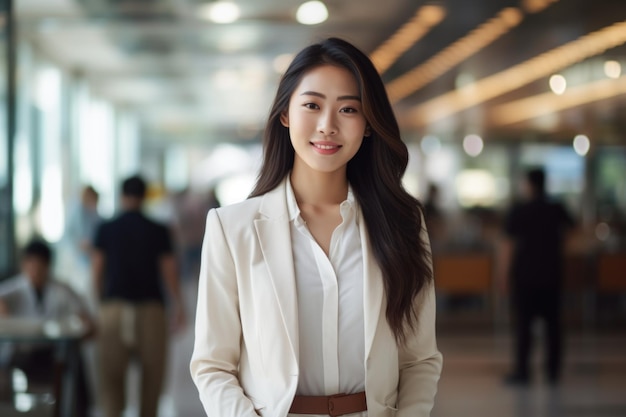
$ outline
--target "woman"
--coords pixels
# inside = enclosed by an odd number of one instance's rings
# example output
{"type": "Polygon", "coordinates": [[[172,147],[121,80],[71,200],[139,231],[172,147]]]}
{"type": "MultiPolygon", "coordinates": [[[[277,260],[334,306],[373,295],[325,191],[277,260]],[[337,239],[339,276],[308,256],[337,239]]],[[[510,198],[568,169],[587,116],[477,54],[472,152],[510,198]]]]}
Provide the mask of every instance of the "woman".
{"type": "Polygon", "coordinates": [[[370,60],[350,43],[333,38],[301,50],[281,79],[266,129],[264,160],[256,187],[246,202],[209,212],[203,249],[194,350],[190,368],[208,417],[313,415],[394,416],[428,416],[433,404],[442,361],[435,342],[435,305],[428,241],[418,202],[405,192],[400,182],[409,158],[381,80],[370,60]]]}

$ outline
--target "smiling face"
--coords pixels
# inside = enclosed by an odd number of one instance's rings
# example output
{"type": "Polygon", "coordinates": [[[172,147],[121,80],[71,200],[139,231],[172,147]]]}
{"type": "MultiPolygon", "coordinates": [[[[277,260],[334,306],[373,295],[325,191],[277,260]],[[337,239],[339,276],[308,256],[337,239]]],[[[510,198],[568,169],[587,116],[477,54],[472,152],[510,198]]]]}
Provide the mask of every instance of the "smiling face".
{"type": "Polygon", "coordinates": [[[363,114],[358,85],[353,75],[347,70],[341,67],[330,65],[322,65],[311,70],[305,74],[291,96],[289,103],[288,110],[281,115],[281,123],[289,129],[290,139],[295,152],[293,170],[304,169],[322,173],[345,173],[347,164],[360,148],[364,136],[368,135],[367,123],[363,114]]]}

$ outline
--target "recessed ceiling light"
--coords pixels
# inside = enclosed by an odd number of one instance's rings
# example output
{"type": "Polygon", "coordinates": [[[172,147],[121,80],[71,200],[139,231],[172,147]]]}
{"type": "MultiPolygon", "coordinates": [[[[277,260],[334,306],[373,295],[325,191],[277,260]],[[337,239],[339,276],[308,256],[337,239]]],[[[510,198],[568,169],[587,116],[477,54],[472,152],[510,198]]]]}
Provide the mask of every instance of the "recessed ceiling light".
{"type": "Polygon", "coordinates": [[[328,10],[326,6],[323,2],[319,1],[309,1],[300,5],[298,9],[296,14],[296,18],[299,23],[309,25],[313,25],[321,23],[327,20],[328,16],[328,10]]]}
{"type": "Polygon", "coordinates": [[[609,60],[604,63],[604,71],[607,76],[607,77],[615,79],[619,78],[621,74],[621,64],[617,61],[613,60],[609,60]]]}
{"type": "Polygon", "coordinates": [[[585,156],[588,152],[590,148],[590,142],[589,138],[585,135],[578,135],[574,138],[573,143],[573,147],[576,153],[581,156],[585,156]]]}
{"type": "Polygon", "coordinates": [[[463,143],[463,148],[468,155],[472,157],[478,156],[482,151],[484,146],[483,139],[479,136],[475,134],[471,134],[464,137],[463,143]]]}
{"type": "Polygon", "coordinates": [[[225,24],[235,22],[240,16],[240,11],[239,7],[235,2],[221,0],[216,2],[202,5],[198,9],[198,14],[201,18],[212,21],[215,23],[225,24]]]}
{"type": "Polygon", "coordinates": [[[549,81],[549,85],[551,89],[554,93],[558,95],[562,95],[565,91],[567,87],[567,83],[565,77],[559,74],[555,74],[550,77],[549,81]]]}

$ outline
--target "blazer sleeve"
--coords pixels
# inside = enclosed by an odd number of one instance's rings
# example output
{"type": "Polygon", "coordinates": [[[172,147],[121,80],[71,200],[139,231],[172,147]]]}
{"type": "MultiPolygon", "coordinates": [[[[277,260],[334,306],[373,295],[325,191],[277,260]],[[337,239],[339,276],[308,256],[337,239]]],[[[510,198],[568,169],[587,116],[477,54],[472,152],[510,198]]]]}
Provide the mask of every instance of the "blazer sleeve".
{"type": "Polygon", "coordinates": [[[257,417],[253,403],[246,397],[238,379],[238,367],[240,358],[241,326],[235,264],[227,242],[217,210],[212,210],[208,213],[202,252],[195,329],[195,343],[190,365],[191,376],[197,386],[202,404],[208,417],[257,417]]]}
{"type": "MultiPolygon", "coordinates": [[[[442,356],[437,347],[435,329],[436,308],[434,283],[431,282],[425,286],[420,295],[416,297],[415,306],[418,318],[417,330],[408,337],[405,345],[399,347],[399,365],[400,369],[397,406],[398,410],[396,417],[428,417],[433,407],[439,378],[441,373],[443,361],[442,356]]],[[[425,226],[423,226],[420,236],[426,247],[430,252],[429,241],[425,226]]]]}

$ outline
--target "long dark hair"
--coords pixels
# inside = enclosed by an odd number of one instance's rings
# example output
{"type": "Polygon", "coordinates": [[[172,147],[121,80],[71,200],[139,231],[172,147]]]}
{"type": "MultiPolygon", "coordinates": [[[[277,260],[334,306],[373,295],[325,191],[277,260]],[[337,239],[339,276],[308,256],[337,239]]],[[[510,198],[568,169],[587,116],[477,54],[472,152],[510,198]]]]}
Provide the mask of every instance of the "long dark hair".
{"type": "Polygon", "coordinates": [[[280,114],[287,110],[291,96],[305,74],[313,68],[328,64],[345,68],[353,74],[359,86],[363,112],[372,134],[364,139],[360,149],[347,165],[347,176],[362,211],[374,255],[382,272],[387,303],[386,317],[398,343],[404,343],[408,330],[414,330],[417,325],[417,316],[412,302],[433,276],[429,260],[428,242],[421,240],[422,221],[420,203],[405,191],[402,185],[402,178],[408,162],[408,151],[400,136],[400,132],[382,81],[374,66],[366,55],[346,41],[334,37],[303,49],[294,59],[281,79],[264,134],[264,159],[256,185],[250,197],[262,195],[275,188],[289,173],[293,166],[295,152],[291,144],[288,129],[280,123],[280,114]]]}

